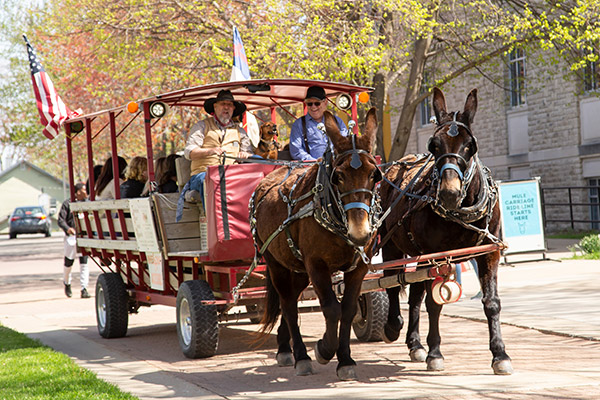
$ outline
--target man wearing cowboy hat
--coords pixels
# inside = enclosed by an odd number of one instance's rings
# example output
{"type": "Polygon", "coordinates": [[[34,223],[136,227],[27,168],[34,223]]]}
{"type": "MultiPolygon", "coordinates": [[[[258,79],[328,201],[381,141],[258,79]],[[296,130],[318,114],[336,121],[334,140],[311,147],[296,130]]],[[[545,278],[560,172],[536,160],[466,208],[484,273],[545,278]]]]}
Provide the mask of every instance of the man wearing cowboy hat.
{"type": "MultiPolygon", "coordinates": [[[[307,90],[304,103],[305,103],[307,114],[297,119],[293,124],[290,133],[290,140],[289,142],[290,152],[293,159],[305,161],[315,160],[323,156],[327,148],[328,140],[326,136],[318,129],[318,125],[324,122],[324,113],[327,108],[327,99],[325,90],[319,86],[310,86],[307,90]]],[[[336,116],[336,121],[341,134],[347,136],[347,129],[344,123],[340,118],[336,116]]]]}
{"type": "MultiPolygon", "coordinates": [[[[242,115],[247,108],[241,101],[236,101],[229,90],[221,90],[216,97],[206,100],[204,106],[205,111],[212,116],[198,122],[192,127],[188,136],[184,152],[185,157],[191,161],[191,176],[189,184],[189,191],[185,195],[185,201],[199,201],[202,197],[202,187],[207,167],[211,165],[218,165],[223,155],[239,158],[248,158],[252,153],[251,142],[246,132],[232,118],[242,115]]],[[[225,164],[233,164],[235,160],[231,158],[225,158],[225,164]]]]}

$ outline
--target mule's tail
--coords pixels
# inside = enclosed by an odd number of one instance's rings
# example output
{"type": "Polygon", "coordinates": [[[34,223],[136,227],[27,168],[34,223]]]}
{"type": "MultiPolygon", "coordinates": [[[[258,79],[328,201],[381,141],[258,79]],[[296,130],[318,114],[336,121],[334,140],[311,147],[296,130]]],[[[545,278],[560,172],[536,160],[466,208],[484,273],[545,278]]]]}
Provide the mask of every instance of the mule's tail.
{"type": "Polygon", "coordinates": [[[261,320],[261,328],[258,330],[261,336],[265,335],[271,332],[277,322],[280,311],[280,300],[279,295],[274,286],[270,277],[267,265],[266,276],[266,288],[267,292],[264,313],[261,320]]]}

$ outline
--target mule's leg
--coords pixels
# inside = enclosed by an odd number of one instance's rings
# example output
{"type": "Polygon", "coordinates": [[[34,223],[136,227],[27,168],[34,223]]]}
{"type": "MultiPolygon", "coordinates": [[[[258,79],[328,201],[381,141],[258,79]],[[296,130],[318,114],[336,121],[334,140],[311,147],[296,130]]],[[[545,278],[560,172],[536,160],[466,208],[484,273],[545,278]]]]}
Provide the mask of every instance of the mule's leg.
{"type": "Polygon", "coordinates": [[[427,292],[425,302],[428,314],[429,324],[429,329],[427,339],[429,350],[426,360],[427,364],[427,369],[431,371],[440,371],[444,369],[444,359],[440,349],[441,339],[439,328],[439,322],[441,311],[443,306],[434,302],[432,294],[432,281],[426,281],[425,285],[427,292]]]}
{"type": "Polygon", "coordinates": [[[489,339],[490,350],[493,356],[492,365],[495,374],[504,375],[512,374],[513,370],[510,357],[507,355],[501,333],[500,313],[501,309],[501,302],[498,294],[497,279],[497,274],[500,257],[500,252],[496,252],[481,256],[476,259],[478,264],[479,278],[483,295],[482,300],[484,311],[488,321],[489,339]]]}
{"type": "Polygon", "coordinates": [[[410,357],[412,362],[421,362],[425,361],[427,354],[421,343],[419,331],[420,313],[421,304],[422,304],[425,293],[425,282],[410,283],[409,290],[409,296],[408,300],[409,306],[409,320],[405,343],[409,350],[410,357]]]}
{"type": "Polygon", "coordinates": [[[326,328],[323,338],[318,341],[315,348],[315,355],[319,363],[324,364],[328,363],[334,356],[338,348],[338,325],[341,318],[341,306],[337,299],[332,287],[331,275],[326,265],[320,261],[306,262],[306,266],[315,291],[319,300],[322,312],[325,318],[326,328]]]}
{"type": "MultiPolygon", "coordinates": [[[[308,284],[308,276],[305,274],[295,273],[276,263],[272,260],[269,260],[269,270],[272,282],[279,295],[282,315],[282,321],[287,322],[288,332],[288,336],[283,335],[280,340],[278,336],[278,343],[280,346],[291,337],[293,346],[293,352],[295,363],[296,375],[309,375],[314,373],[311,363],[311,359],[308,355],[306,347],[302,339],[298,323],[298,317],[297,300],[300,293],[308,284]]],[[[283,332],[283,328],[279,328],[278,335],[283,332]]]]}
{"type": "Polygon", "coordinates": [[[350,334],[352,322],[357,311],[358,299],[363,279],[367,271],[367,265],[361,262],[355,270],[344,274],[344,281],[345,287],[342,302],[342,312],[339,335],[339,344],[337,352],[338,365],[337,370],[338,377],[342,380],[356,380],[355,363],[351,356],[350,343],[350,334]]]}
{"type": "MultiPolygon", "coordinates": [[[[403,288],[400,286],[390,288],[386,289],[389,302],[388,317],[383,329],[383,338],[386,343],[390,343],[398,339],[399,335],[404,323],[401,313],[400,304],[400,293],[403,288]]],[[[385,245],[382,250],[382,257],[384,261],[399,259],[403,257],[403,253],[400,252],[391,245],[385,245]]],[[[384,270],[384,276],[391,276],[397,274],[399,271],[388,270],[384,270]]]]}
{"type": "Polygon", "coordinates": [[[287,321],[282,315],[279,327],[277,333],[277,337],[278,349],[276,357],[279,366],[285,367],[286,366],[294,366],[294,360],[290,343],[291,338],[290,333],[289,327],[287,321]]]}

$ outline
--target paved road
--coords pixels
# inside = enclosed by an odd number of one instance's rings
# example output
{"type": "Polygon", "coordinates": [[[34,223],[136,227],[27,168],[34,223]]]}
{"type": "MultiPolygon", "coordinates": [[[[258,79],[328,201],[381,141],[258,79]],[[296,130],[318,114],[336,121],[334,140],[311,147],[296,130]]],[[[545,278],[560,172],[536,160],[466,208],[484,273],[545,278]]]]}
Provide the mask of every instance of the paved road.
{"type": "MultiPolygon", "coordinates": [[[[499,280],[502,305],[503,336],[515,370],[512,376],[494,376],[490,366],[487,328],[479,301],[467,299],[478,291],[473,272],[463,273],[463,285],[468,298],[445,307],[441,327],[446,370],[438,373],[427,372],[424,363],[410,363],[404,344],[352,343],[353,356],[358,364],[359,382],[339,382],[335,375],[335,363],[316,365],[317,374],[310,377],[295,377],[292,369],[277,367],[274,359],[275,339],[273,335],[258,349],[251,342],[257,326],[244,321],[222,324],[218,354],[210,359],[190,360],[182,356],[177,341],[174,309],[162,306],[141,309],[139,314],[130,316],[128,337],[109,340],[99,338],[96,328],[93,299],[65,298],[62,289],[62,236],[50,238],[28,237],[11,241],[0,235],[0,323],[25,333],[71,356],[76,362],[143,399],[272,399],[341,398],[396,399],[400,398],[445,399],[595,399],[600,395],[600,294],[598,282],[600,263],[592,261],[547,261],[522,263],[501,267],[499,280]]],[[[323,332],[323,317],[317,313],[301,315],[301,328],[308,347],[312,348],[323,332]]],[[[550,258],[566,257],[564,241],[550,241],[550,258]]],[[[100,271],[97,267],[92,267],[92,285],[100,271]]],[[[422,336],[426,334],[426,314],[423,314],[422,336]]],[[[77,279],[74,279],[74,294],[78,293],[77,279]]]]}

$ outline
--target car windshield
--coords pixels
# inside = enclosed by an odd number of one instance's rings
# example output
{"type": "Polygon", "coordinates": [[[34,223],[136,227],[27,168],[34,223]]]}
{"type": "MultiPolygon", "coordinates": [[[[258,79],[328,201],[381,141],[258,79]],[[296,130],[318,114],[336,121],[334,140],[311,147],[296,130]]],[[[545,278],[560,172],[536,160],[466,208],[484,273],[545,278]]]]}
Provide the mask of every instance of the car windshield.
{"type": "Polygon", "coordinates": [[[21,208],[17,208],[15,211],[15,216],[23,216],[37,214],[42,214],[44,213],[41,207],[23,207],[21,208]]]}

